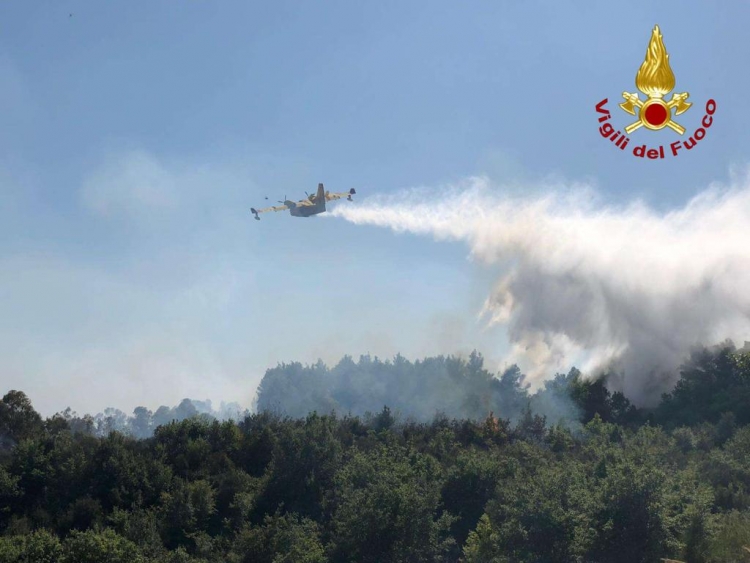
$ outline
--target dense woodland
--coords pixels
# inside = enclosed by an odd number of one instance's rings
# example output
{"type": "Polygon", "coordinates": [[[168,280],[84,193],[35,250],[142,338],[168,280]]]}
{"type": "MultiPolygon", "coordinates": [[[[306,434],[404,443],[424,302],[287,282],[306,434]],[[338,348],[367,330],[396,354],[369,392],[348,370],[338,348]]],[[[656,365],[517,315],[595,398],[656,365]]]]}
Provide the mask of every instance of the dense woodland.
{"type": "Polygon", "coordinates": [[[591,382],[574,370],[551,380],[541,392],[530,395],[517,368],[493,378],[477,353],[468,359],[434,358],[411,364],[398,356],[393,362],[345,358],[336,368],[292,364],[269,370],[261,385],[257,412],[234,422],[195,416],[155,425],[153,414],[141,412],[140,432],[97,425],[68,411],[43,420],[20,390],[6,393],[0,405],[0,562],[318,563],[322,562],[611,563],[656,562],[667,556],[690,562],[750,562],[741,545],[750,545],[750,354],[728,345],[697,351],[681,369],[677,385],[653,410],[636,409],[622,394],[608,392],[605,378],[591,382]],[[376,404],[385,396],[397,397],[391,405],[376,404]]]}

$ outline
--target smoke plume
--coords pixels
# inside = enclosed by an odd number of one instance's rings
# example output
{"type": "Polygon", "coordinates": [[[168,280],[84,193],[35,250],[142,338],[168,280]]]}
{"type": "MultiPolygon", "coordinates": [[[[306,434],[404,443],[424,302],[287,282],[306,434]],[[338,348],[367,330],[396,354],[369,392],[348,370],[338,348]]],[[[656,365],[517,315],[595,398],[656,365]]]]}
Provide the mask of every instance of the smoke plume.
{"type": "Polygon", "coordinates": [[[682,207],[663,214],[638,201],[622,207],[606,206],[587,186],[557,186],[531,197],[510,197],[485,177],[472,177],[459,184],[434,190],[415,189],[388,196],[377,196],[352,206],[338,206],[331,214],[357,224],[366,224],[468,244],[472,258],[502,271],[481,312],[489,324],[505,324],[512,347],[510,361],[519,363],[537,388],[544,379],[577,363],[589,375],[606,370],[617,375],[613,386],[641,405],[652,405],[677,377],[676,371],[693,346],[730,338],[742,341],[750,332],[750,177],[746,175],[723,187],[712,186],[682,207]]]}

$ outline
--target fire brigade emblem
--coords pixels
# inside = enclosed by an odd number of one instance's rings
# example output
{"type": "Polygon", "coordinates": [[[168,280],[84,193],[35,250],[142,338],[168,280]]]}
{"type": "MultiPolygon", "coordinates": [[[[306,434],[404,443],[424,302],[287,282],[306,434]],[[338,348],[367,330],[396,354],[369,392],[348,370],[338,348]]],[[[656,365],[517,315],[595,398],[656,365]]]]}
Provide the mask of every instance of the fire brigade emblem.
{"type": "Polygon", "coordinates": [[[636,115],[636,107],[638,120],[624,128],[628,135],[642,126],[655,131],[668,127],[682,135],[686,129],[672,119],[672,110],[675,109],[675,115],[680,115],[689,109],[692,104],[686,101],[689,96],[688,92],[674,93],[669,101],[664,101],[663,97],[675,88],[675,77],[669,65],[669,56],[664,45],[658,25],[654,27],[645,58],[637,73],[635,82],[638,90],[648,97],[642,101],[637,93],[623,92],[625,102],[618,104],[622,109],[632,115],[636,115]]]}

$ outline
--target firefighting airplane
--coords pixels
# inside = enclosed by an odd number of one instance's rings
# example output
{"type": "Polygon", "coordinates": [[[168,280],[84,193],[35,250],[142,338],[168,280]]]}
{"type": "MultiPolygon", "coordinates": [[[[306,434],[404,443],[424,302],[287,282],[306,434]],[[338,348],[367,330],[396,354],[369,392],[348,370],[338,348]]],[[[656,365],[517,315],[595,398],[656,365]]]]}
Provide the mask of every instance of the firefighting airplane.
{"type": "Polygon", "coordinates": [[[290,200],[278,201],[283,205],[260,209],[250,208],[256,220],[260,220],[259,214],[264,212],[289,210],[292,217],[307,217],[321,213],[326,212],[326,202],[340,199],[346,197],[347,201],[352,201],[352,196],[357,192],[351,188],[349,192],[333,193],[324,190],[324,185],[319,182],[316,194],[308,194],[308,198],[295,202],[290,200]]]}

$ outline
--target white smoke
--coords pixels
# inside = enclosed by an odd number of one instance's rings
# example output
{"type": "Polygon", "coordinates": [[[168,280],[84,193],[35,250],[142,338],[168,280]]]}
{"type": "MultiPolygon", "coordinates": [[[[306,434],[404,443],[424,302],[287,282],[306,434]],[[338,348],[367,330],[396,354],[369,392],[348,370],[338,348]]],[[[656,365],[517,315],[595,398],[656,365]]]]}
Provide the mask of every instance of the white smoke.
{"type": "Polygon", "coordinates": [[[373,197],[355,205],[337,207],[332,214],[357,224],[367,224],[467,243],[473,257],[487,264],[499,264],[505,273],[490,292],[482,312],[491,324],[505,323],[513,350],[509,360],[520,364],[537,386],[545,378],[578,362],[586,374],[608,369],[620,374],[616,386],[639,404],[653,404],[674,381],[676,370],[694,346],[731,338],[740,342],[750,334],[750,177],[742,176],[726,187],[711,186],[680,209],[661,214],[639,201],[617,208],[601,204],[592,190],[584,186],[552,187],[539,196],[522,198],[503,196],[503,189],[483,177],[473,177],[457,185],[434,190],[416,189],[385,197],[373,197]]]}

